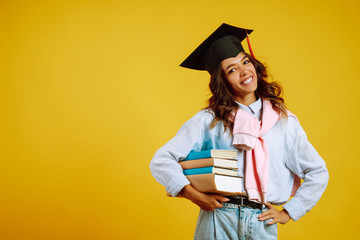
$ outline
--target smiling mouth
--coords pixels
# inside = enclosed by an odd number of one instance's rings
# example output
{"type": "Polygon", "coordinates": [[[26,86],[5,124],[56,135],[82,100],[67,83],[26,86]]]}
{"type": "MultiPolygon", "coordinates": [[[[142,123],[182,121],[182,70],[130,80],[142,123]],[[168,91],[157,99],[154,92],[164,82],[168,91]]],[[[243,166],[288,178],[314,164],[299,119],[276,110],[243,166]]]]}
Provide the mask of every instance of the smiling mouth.
{"type": "Polygon", "coordinates": [[[241,82],[241,85],[250,85],[253,81],[253,77],[251,77],[241,82]]]}

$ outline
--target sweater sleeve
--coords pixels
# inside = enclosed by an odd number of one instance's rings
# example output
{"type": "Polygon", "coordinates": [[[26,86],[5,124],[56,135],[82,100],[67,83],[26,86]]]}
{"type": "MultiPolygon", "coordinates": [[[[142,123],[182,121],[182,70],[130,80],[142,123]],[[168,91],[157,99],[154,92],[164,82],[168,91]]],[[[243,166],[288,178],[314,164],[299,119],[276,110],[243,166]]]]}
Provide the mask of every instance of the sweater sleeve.
{"type": "Polygon", "coordinates": [[[174,138],[173,138],[162,147],[158,149],[150,163],[150,170],[155,179],[160,183],[165,186],[167,193],[168,193],[175,197],[181,190],[184,186],[190,184],[190,183],[183,173],[182,169],[178,162],[186,157],[190,151],[200,151],[202,148],[204,136],[205,120],[212,115],[208,112],[204,110],[199,112],[182,126],[174,138]]]}
{"type": "Polygon", "coordinates": [[[329,175],[325,163],[315,149],[308,140],[304,131],[298,122],[290,116],[288,120],[289,129],[290,129],[286,137],[286,149],[285,149],[290,157],[286,160],[286,166],[294,173],[304,180],[294,197],[289,200],[284,206],[291,218],[295,221],[297,220],[307,213],[319,200],[327,186],[329,175]]]}

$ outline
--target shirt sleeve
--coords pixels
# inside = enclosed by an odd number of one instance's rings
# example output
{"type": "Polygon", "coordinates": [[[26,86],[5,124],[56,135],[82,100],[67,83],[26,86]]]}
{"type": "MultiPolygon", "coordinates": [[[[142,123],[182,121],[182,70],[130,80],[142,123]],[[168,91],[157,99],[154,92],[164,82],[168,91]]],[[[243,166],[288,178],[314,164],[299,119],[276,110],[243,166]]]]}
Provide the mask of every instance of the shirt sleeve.
{"type": "Polygon", "coordinates": [[[293,118],[289,116],[288,123],[289,131],[286,138],[286,147],[287,155],[290,156],[286,161],[286,166],[294,173],[304,180],[302,184],[297,191],[294,197],[292,198],[283,206],[287,211],[292,219],[296,221],[308,212],[319,200],[327,186],[329,175],[325,163],[315,149],[308,140],[304,131],[298,122],[293,118]]]}
{"type": "Polygon", "coordinates": [[[182,126],[174,138],[173,138],[162,147],[158,149],[150,163],[150,170],[155,179],[160,183],[165,186],[167,193],[171,194],[174,197],[178,195],[182,188],[190,183],[183,173],[183,171],[178,161],[184,159],[192,150],[196,151],[200,151],[202,148],[204,136],[205,120],[210,114],[204,110],[199,112],[182,126]]]}

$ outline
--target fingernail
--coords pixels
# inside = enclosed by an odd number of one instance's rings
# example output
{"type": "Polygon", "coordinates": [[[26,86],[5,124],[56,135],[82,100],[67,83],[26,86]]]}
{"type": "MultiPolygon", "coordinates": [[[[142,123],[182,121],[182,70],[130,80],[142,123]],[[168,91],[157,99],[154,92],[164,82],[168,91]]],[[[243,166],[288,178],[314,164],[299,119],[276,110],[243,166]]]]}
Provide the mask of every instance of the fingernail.
{"type": "Polygon", "coordinates": [[[225,200],[226,202],[230,201],[230,199],[226,198],[225,200]]]}

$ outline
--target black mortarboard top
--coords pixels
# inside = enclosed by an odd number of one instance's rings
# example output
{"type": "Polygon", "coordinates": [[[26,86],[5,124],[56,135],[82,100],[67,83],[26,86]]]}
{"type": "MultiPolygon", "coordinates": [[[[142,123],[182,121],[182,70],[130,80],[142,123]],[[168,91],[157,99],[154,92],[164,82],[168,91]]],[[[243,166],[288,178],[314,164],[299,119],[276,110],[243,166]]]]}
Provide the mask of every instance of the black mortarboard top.
{"type": "Polygon", "coordinates": [[[210,74],[213,69],[218,64],[223,60],[230,57],[236,57],[240,52],[244,50],[241,43],[247,36],[247,34],[250,34],[253,30],[239,28],[224,23],[217,29],[203,42],[179,65],[186,68],[198,70],[207,70],[210,74]]]}

